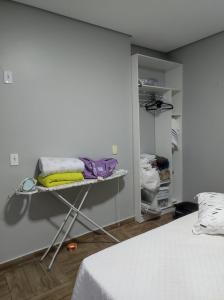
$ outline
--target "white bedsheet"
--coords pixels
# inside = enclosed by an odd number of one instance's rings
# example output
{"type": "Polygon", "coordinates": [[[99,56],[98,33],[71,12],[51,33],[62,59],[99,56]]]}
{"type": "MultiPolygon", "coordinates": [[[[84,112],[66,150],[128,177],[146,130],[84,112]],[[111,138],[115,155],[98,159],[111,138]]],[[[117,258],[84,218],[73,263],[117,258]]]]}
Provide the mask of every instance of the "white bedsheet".
{"type": "Polygon", "coordinates": [[[197,217],[197,212],[185,217],[116,245],[106,249],[88,257],[82,262],[76,282],[73,294],[72,300],[107,300],[111,299],[122,300],[215,300],[224,300],[224,237],[220,236],[196,235],[192,234],[192,226],[197,217]]]}

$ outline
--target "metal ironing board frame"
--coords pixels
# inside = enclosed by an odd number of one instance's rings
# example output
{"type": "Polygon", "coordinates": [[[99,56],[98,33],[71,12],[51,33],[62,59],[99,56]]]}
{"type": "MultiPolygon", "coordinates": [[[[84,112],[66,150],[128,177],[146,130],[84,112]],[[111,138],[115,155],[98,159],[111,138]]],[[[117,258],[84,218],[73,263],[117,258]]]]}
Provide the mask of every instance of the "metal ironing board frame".
{"type": "MultiPolygon", "coordinates": [[[[121,169],[116,171],[113,175],[107,178],[101,180],[93,179],[86,179],[80,182],[59,186],[48,188],[41,186],[37,186],[36,193],[48,192],[65,204],[65,205],[69,207],[69,211],[62,222],[57,232],[53,238],[49,246],[41,258],[41,261],[43,261],[50,251],[55,245],[66,224],[68,224],[67,230],[62,236],[57,246],[54,254],[48,266],[48,270],[50,270],[64,242],[79,215],[81,216],[90,223],[103,232],[112,239],[116,242],[120,242],[118,239],[93,220],[84,214],[81,210],[84,203],[93,185],[101,182],[105,182],[110,180],[117,179],[118,188],[117,195],[119,194],[120,190],[120,178],[127,175],[127,171],[121,169]],[[81,187],[81,188],[72,204],[64,197],[58,191],[67,189],[76,187],[81,187]],[[78,208],[75,206],[80,197],[83,192],[82,198],[79,202],[78,208]],[[69,223],[70,216],[72,218],[69,223]]],[[[31,196],[33,194],[25,193],[31,196]]],[[[18,191],[17,194],[21,194],[18,191]]]]}

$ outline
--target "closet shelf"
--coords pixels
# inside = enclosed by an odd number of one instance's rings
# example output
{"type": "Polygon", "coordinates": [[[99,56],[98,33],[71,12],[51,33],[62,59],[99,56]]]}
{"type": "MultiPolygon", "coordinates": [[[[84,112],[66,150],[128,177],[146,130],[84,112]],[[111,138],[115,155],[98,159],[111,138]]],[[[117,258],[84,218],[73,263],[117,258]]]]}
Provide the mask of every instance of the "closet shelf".
{"type": "Polygon", "coordinates": [[[173,113],[172,116],[173,118],[177,118],[182,116],[182,115],[177,113],[173,113]]]}
{"type": "Polygon", "coordinates": [[[170,208],[173,208],[173,204],[169,204],[166,206],[161,208],[161,211],[163,211],[170,208]]]}
{"type": "Polygon", "coordinates": [[[180,90],[175,88],[166,87],[158,86],[147,85],[143,85],[139,87],[139,91],[145,91],[154,92],[165,93],[169,91],[171,91],[173,96],[174,95],[181,91],[180,90]]]}
{"type": "Polygon", "coordinates": [[[172,96],[176,95],[178,93],[182,91],[180,89],[172,88],[171,87],[172,92],[172,96]]]}
{"type": "Polygon", "coordinates": [[[171,181],[169,180],[163,180],[165,181],[160,181],[160,186],[167,185],[171,184],[171,181]]]}
{"type": "MultiPolygon", "coordinates": [[[[141,202],[141,206],[142,210],[146,211],[144,212],[151,211],[152,213],[153,209],[151,207],[151,205],[144,202],[141,202]]],[[[166,206],[158,208],[158,210],[162,211],[161,212],[165,210],[173,207],[173,202],[170,203],[170,201],[166,206]]]]}

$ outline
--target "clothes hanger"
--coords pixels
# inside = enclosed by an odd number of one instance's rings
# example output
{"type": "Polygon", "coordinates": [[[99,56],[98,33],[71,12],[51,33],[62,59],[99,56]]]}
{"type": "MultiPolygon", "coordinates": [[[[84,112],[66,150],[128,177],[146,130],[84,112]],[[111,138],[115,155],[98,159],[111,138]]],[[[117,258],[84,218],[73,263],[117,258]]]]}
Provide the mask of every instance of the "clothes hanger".
{"type": "Polygon", "coordinates": [[[145,104],[145,107],[146,111],[162,111],[171,110],[173,109],[173,105],[171,103],[167,103],[161,100],[155,100],[149,103],[145,104]]]}
{"type": "Polygon", "coordinates": [[[173,105],[170,103],[164,102],[163,99],[164,99],[162,95],[154,94],[156,93],[151,93],[149,96],[148,100],[144,105],[146,111],[160,111],[160,112],[173,109],[173,105]]]}

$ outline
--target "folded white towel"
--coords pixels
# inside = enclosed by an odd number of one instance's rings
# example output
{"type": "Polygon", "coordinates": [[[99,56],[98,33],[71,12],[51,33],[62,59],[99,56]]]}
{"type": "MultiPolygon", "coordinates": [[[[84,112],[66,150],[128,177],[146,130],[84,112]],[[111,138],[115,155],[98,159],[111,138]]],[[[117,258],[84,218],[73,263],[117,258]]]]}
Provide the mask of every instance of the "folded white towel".
{"type": "Polygon", "coordinates": [[[48,157],[41,157],[39,160],[39,168],[41,173],[40,174],[41,176],[45,176],[56,173],[73,172],[83,172],[85,167],[83,162],[79,159],[75,158],[68,158],[48,157]]]}

